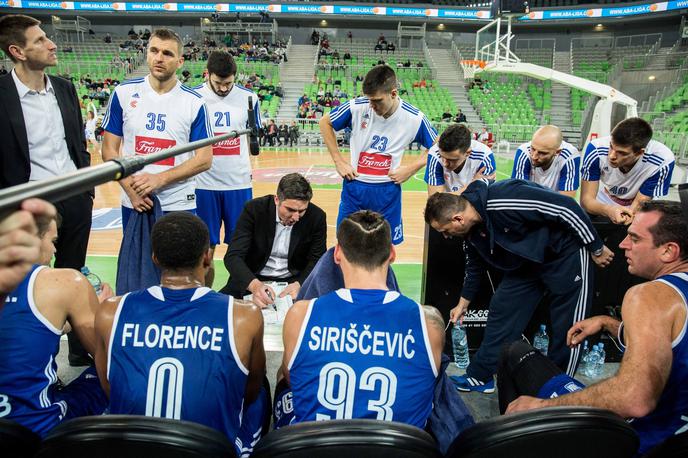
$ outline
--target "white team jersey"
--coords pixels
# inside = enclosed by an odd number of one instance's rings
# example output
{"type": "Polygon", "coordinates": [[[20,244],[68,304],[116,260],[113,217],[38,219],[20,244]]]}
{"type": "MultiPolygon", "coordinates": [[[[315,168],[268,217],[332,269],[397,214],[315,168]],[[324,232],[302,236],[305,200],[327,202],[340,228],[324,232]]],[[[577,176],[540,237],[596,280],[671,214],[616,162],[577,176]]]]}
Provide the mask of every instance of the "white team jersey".
{"type": "Polygon", "coordinates": [[[362,97],[346,102],[330,112],[330,117],[334,130],[338,131],[350,126],[352,130],[350,141],[351,165],[359,174],[357,180],[369,183],[384,183],[392,181],[387,174],[400,166],[404,150],[411,143],[416,141],[428,149],[434,144],[437,133],[423,113],[416,108],[401,99],[397,110],[388,118],[377,115],[369,104],[368,98],[362,97]]]}
{"type": "Polygon", "coordinates": [[[547,171],[540,167],[533,167],[530,159],[531,141],[520,145],[515,154],[512,174],[512,178],[527,180],[537,183],[554,191],[576,191],[579,186],[580,153],[576,147],[567,142],[562,141],[561,146],[561,152],[554,159],[547,171]]]}
{"type": "Polygon", "coordinates": [[[487,175],[491,175],[495,173],[496,167],[494,156],[492,151],[487,145],[475,140],[471,140],[471,152],[458,173],[443,166],[439,151],[439,147],[436,143],[429,151],[425,175],[424,179],[427,184],[433,186],[444,186],[448,193],[458,191],[472,182],[475,176],[482,167],[484,167],[482,174],[487,175]]]}
{"type": "MultiPolygon", "coordinates": [[[[205,104],[200,94],[178,82],[172,90],[164,94],[159,94],[151,87],[147,77],[122,82],[115,90],[111,97],[102,125],[105,130],[122,138],[122,156],[127,156],[151,154],[167,148],[212,136],[212,132],[205,104]]],[[[195,199],[195,178],[191,177],[166,186],[155,192],[164,211],[190,210],[196,208],[195,199]]],[[[179,165],[192,157],[193,151],[143,167],[143,172],[157,174],[179,165]]],[[[122,192],[122,205],[132,209],[132,205],[126,193],[122,192]]]]}
{"type": "Polygon", "coordinates": [[[631,170],[626,173],[607,164],[611,135],[593,140],[586,145],[581,172],[582,179],[588,181],[599,181],[599,188],[597,198],[602,203],[614,205],[630,206],[638,193],[653,198],[665,196],[668,192],[675,161],[674,154],[662,143],[652,140],[648,143],[644,153],[631,170]]]}
{"type": "MultiPolygon", "coordinates": [[[[251,167],[249,155],[249,141],[248,134],[213,145],[213,165],[209,170],[196,176],[197,189],[224,191],[251,188],[251,167]]],[[[258,97],[255,93],[241,86],[235,84],[227,96],[221,97],[214,93],[207,83],[193,89],[204,97],[215,136],[221,135],[232,130],[244,129],[248,127],[248,98],[252,97],[257,127],[261,125],[258,97]]]]}

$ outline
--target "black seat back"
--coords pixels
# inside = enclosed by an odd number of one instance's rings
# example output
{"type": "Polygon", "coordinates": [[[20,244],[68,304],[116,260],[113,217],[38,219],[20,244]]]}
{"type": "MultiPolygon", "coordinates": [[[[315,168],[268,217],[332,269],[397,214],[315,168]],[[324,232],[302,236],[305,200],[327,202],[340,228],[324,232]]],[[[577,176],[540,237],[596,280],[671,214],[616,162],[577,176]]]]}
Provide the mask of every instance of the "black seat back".
{"type": "Polygon", "coordinates": [[[205,457],[228,458],[236,457],[235,447],[225,435],[211,428],[191,422],[141,416],[117,415],[103,415],[105,416],[83,417],[68,421],[54,428],[44,440],[37,456],[43,458],[69,457],[74,458],[118,458],[122,457],[131,458],[188,458],[205,457]]]}
{"type": "Polygon", "coordinates": [[[688,431],[680,434],[671,436],[662,443],[652,449],[643,456],[643,458],[683,458],[688,457],[688,431]]]}
{"type": "Polygon", "coordinates": [[[5,455],[19,458],[32,457],[38,449],[41,440],[39,436],[27,428],[12,421],[5,419],[0,419],[0,455],[5,455]]]}
{"type": "Polygon", "coordinates": [[[636,433],[624,420],[615,414],[605,410],[581,407],[558,407],[536,410],[493,418],[477,424],[466,430],[457,438],[446,455],[453,458],[481,458],[494,457],[529,458],[538,456],[564,458],[598,457],[615,458],[631,458],[637,450],[639,441],[636,433]]]}
{"type": "Polygon", "coordinates": [[[354,420],[338,420],[302,423],[282,428],[270,433],[258,443],[252,454],[252,458],[366,458],[388,457],[403,458],[434,458],[440,456],[437,446],[429,434],[415,427],[406,424],[374,420],[358,419],[354,420]]]}

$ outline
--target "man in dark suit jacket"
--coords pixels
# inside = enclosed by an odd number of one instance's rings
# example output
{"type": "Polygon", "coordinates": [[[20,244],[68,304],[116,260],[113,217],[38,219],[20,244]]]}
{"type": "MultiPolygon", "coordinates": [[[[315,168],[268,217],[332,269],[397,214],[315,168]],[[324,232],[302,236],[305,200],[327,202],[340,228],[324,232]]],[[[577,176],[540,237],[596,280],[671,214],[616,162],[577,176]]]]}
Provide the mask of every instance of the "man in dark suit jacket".
{"type": "Polygon", "coordinates": [[[224,261],[230,276],[229,281],[221,292],[238,297],[251,293],[256,304],[263,307],[274,302],[275,292],[263,281],[274,281],[287,282],[287,286],[280,296],[290,295],[295,298],[302,284],[326,249],[327,224],[325,212],[310,201],[312,197],[312,189],[307,180],[297,172],[284,176],[279,182],[276,195],[269,195],[253,199],[246,203],[238,221],[224,261]]]}
{"type": "MultiPolygon", "coordinates": [[[[21,15],[8,15],[0,18],[0,47],[16,66],[8,75],[0,76],[0,189],[32,181],[55,177],[90,165],[90,157],[86,147],[82,117],[74,85],[65,79],[46,75],[44,69],[57,64],[56,46],[39,26],[40,22],[32,17],[21,15]]],[[[92,195],[90,191],[55,204],[62,221],[56,244],[55,267],[79,269],[84,266],[91,224],[92,195]]],[[[79,358],[70,350],[70,363],[88,362],[79,358]]],[[[70,348],[84,357],[85,353],[74,348],[74,340],[70,337],[70,348]]]]}

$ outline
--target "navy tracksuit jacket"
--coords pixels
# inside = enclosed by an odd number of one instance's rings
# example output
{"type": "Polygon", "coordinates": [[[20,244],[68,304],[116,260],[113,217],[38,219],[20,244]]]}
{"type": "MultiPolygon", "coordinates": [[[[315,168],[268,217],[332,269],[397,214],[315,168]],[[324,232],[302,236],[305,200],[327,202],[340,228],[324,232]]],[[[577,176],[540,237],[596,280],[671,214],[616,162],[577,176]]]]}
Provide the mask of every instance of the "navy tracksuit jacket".
{"type": "Polygon", "coordinates": [[[566,345],[566,333],[572,324],[587,317],[592,295],[593,270],[589,252],[594,252],[604,245],[587,215],[575,200],[528,181],[511,179],[488,185],[483,181],[474,181],[462,194],[480,214],[482,222],[471,230],[465,240],[466,262],[466,276],[461,296],[471,301],[478,292],[481,275],[486,263],[505,272],[504,277],[490,303],[487,326],[482,345],[467,370],[469,376],[485,381],[495,372],[501,346],[519,338],[544,293],[548,292],[552,299],[550,310],[552,327],[549,355],[554,362],[570,375],[575,373],[579,357],[579,348],[569,350],[566,345]]]}

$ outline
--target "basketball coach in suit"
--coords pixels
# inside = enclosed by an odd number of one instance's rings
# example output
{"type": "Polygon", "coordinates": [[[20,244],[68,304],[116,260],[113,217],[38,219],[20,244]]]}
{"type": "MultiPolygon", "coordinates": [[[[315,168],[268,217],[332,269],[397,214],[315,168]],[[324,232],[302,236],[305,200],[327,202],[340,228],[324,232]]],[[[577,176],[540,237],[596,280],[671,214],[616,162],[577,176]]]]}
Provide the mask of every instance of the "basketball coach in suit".
{"type": "Polygon", "coordinates": [[[289,283],[281,296],[288,294],[295,298],[302,284],[326,249],[327,226],[325,212],[310,201],[313,194],[310,184],[303,176],[297,173],[292,173],[284,176],[279,182],[276,195],[269,195],[253,199],[246,203],[238,221],[224,261],[231,278],[221,292],[238,297],[251,293],[255,304],[264,307],[274,302],[275,292],[263,281],[276,281],[289,283]]]}
{"type": "MultiPolygon", "coordinates": [[[[40,21],[25,15],[8,15],[0,18],[0,47],[14,64],[14,70],[0,78],[0,189],[32,181],[42,180],[65,174],[90,165],[90,157],[86,147],[81,111],[74,85],[66,79],[46,75],[45,68],[57,65],[57,48],[40,27],[40,21]]],[[[62,222],[58,232],[54,267],[79,269],[84,266],[90,231],[93,196],[92,190],[55,204],[62,222]]],[[[88,363],[87,355],[70,333],[70,364],[77,365],[88,363]]]]}

